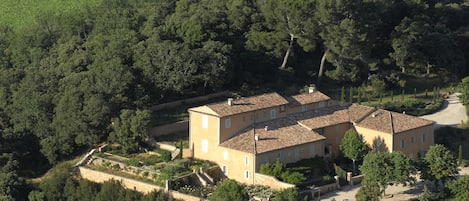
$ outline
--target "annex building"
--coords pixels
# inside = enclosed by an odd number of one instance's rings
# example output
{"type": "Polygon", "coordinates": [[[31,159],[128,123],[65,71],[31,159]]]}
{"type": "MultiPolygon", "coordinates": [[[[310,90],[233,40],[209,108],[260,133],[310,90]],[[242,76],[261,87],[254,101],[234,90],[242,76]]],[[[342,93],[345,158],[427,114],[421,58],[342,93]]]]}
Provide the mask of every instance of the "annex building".
{"type": "Polygon", "coordinates": [[[339,145],[347,129],[353,128],[362,135],[371,148],[383,151],[400,151],[412,157],[421,157],[434,143],[433,124],[435,122],[408,115],[356,104],[348,104],[333,100],[321,92],[310,89],[308,93],[285,97],[275,93],[269,93],[250,97],[235,99],[229,98],[227,101],[209,104],[189,109],[189,142],[193,157],[217,163],[227,177],[248,184],[255,184],[254,175],[259,171],[260,165],[268,162],[273,163],[278,159],[284,164],[295,162],[302,159],[318,156],[327,157],[335,157],[339,152],[339,145]]]}

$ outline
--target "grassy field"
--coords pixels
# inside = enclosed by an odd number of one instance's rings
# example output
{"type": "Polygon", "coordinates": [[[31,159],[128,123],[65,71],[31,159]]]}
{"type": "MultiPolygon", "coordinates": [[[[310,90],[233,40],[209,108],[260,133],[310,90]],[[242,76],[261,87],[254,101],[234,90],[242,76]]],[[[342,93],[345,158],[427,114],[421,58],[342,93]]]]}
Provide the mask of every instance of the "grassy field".
{"type": "Polygon", "coordinates": [[[2,0],[0,4],[0,24],[4,24],[11,25],[15,29],[20,29],[25,27],[31,24],[36,23],[36,18],[49,15],[60,16],[67,13],[74,12],[78,11],[87,7],[94,7],[100,4],[103,0],[2,0]]]}

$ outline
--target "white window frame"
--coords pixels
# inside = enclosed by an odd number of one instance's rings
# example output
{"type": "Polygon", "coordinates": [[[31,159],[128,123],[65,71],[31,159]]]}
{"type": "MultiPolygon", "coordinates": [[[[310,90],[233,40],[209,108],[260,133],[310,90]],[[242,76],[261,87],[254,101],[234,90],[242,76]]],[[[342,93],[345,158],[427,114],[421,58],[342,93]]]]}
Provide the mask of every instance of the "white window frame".
{"type": "Polygon", "coordinates": [[[224,150],[223,155],[223,159],[225,160],[229,160],[229,155],[228,151],[224,150]]]}
{"type": "Polygon", "coordinates": [[[401,144],[400,142],[401,148],[405,148],[405,140],[403,139],[401,139],[401,144]]]}
{"type": "Polygon", "coordinates": [[[202,152],[207,153],[208,151],[208,140],[206,139],[202,139],[202,144],[201,142],[202,147],[201,148],[202,152]]]}
{"type": "Polygon", "coordinates": [[[244,159],[244,163],[245,165],[249,165],[249,156],[245,156],[244,159]]]}
{"type": "Polygon", "coordinates": [[[414,143],[415,143],[416,139],[415,136],[412,136],[411,138],[411,142],[414,143]]]}
{"type": "Polygon", "coordinates": [[[277,110],[273,109],[271,110],[270,111],[270,118],[272,119],[276,118],[276,111],[277,110]]]}
{"type": "Polygon", "coordinates": [[[244,177],[245,179],[249,179],[249,172],[250,171],[246,170],[244,172],[244,177]]]}
{"type": "Polygon", "coordinates": [[[422,133],[422,136],[421,140],[422,138],[422,143],[425,143],[426,139],[426,134],[424,133],[422,133]]]}
{"type": "Polygon", "coordinates": [[[225,119],[225,128],[231,128],[231,120],[232,119],[229,118],[225,119]]]}
{"type": "Polygon", "coordinates": [[[208,116],[206,115],[202,115],[202,128],[208,128],[208,116]]]}

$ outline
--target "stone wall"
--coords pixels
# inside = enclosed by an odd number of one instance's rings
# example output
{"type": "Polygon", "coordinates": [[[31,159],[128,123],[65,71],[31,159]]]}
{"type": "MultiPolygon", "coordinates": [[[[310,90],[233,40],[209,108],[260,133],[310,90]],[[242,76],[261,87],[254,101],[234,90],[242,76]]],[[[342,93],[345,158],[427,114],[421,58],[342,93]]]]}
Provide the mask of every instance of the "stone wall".
{"type": "Polygon", "coordinates": [[[152,127],[150,130],[150,136],[153,137],[171,134],[172,133],[183,131],[187,131],[188,133],[189,125],[189,121],[179,121],[179,122],[168,124],[167,124],[160,126],[152,127]]]}
{"type": "Polygon", "coordinates": [[[176,107],[183,104],[191,104],[206,101],[213,98],[225,96],[229,96],[231,93],[228,91],[221,91],[223,92],[214,93],[203,96],[200,96],[192,98],[181,100],[165,103],[157,105],[150,107],[150,110],[155,111],[161,110],[164,109],[176,107]]]}
{"type": "Polygon", "coordinates": [[[188,148],[184,148],[183,151],[183,158],[193,158],[193,150],[188,148]]]}
{"type": "Polygon", "coordinates": [[[276,190],[280,190],[288,188],[295,187],[295,185],[279,181],[274,177],[258,173],[255,173],[254,184],[259,185],[263,185],[268,186],[273,189],[276,190]]]}
{"type": "Polygon", "coordinates": [[[154,191],[162,191],[166,192],[170,195],[175,198],[180,199],[187,201],[209,201],[206,199],[202,198],[185,194],[175,191],[166,189],[162,187],[152,184],[128,178],[98,171],[87,168],[83,166],[78,167],[81,177],[88,180],[98,183],[102,183],[106,181],[113,180],[119,181],[126,188],[135,190],[145,194],[154,191]]]}
{"type": "Polygon", "coordinates": [[[363,179],[364,175],[356,175],[358,176],[351,177],[351,185],[355,185],[361,183],[361,182],[363,179]]]}

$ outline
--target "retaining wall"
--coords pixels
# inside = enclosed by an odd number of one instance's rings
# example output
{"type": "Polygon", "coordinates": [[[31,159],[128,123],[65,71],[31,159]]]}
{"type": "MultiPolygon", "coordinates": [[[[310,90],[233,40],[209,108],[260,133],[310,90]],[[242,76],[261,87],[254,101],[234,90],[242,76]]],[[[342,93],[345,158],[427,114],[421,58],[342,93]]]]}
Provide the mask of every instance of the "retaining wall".
{"type": "Polygon", "coordinates": [[[206,199],[202,198],[185,194],[175,191],[166,189],[162,187],[152,184],[143,182],[128,178],[98,171],[87,168],[83,166],[78,166],[79,172],[82,178],[98,183],[102,183],[111,180],[115,180],[121,182],[121,185],[128,189],[132,189],[138,191],[142,193],[149,193],[153,191],[162,191],[166,192],[173,197],[177,199],[181,199],[187,201],[209,201],[206,199]]]}
{"type": "Polygon", "coordinates": [[[280,190],[288,188],[295,187],[295,185],[287,183],[280,181],[274,177],[258,173],[255,173],[255,174],[254,184],[261,185],[269,186],[269,187],[275,190],[280,190]]]}
{"type": "Polygon", "coordinates": [[[153,127],[150,130],[150,136],[154,137],[158,136],[167,135],[173,133],[183,131],[187,131],[188,133],[189,125],[189,121],[179,121],[179,122],[153,127]]]}
{"type": "Polygon", "coordinates": [[[190,104],[199,102],[208,101],[209,99],[224,96],[229,96],[231,93],[228,91],[221,91],[223,92],[214,93],[203,96],[200,96],[192,98],[165,103],[152,106],[151,108],[150,106],[150,110],[155,111],[161,110],[164,109],[176,107],[183,104],[190,104]]]}

